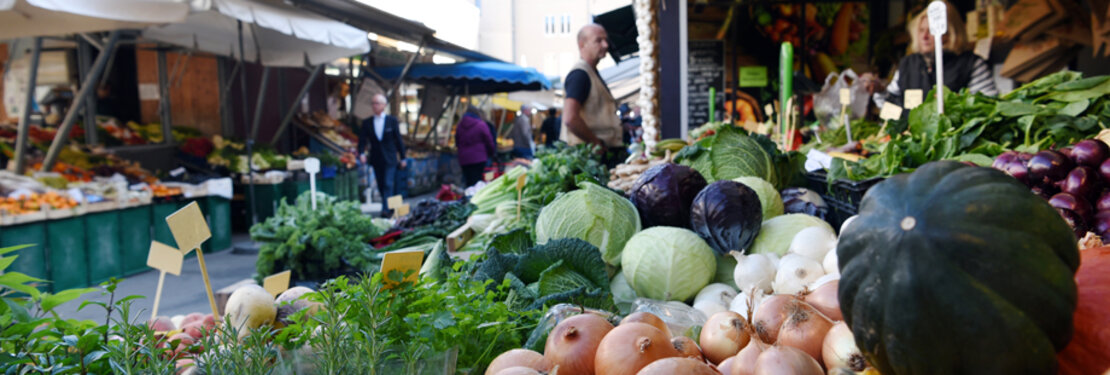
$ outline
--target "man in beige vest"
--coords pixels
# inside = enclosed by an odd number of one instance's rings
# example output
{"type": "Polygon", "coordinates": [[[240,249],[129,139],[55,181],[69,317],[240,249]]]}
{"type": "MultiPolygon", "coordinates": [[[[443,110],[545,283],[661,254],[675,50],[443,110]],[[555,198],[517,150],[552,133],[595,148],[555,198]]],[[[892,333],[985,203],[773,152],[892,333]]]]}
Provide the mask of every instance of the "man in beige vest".
{"type": "Polygon", "coordinates": [[[581,58],[568,74],[564,82],[566,97],[564,104],[563,124],[560,139],[572,146],[587,143],[599,146],[606,162],[612,166],[624,160],[625,151],[622,140],[622,127],[617,112],[616,102],[603,80],[599,76],[595,66],[608,52],[607,33],[599,24],[587,24],[578,32],[577,40],[581,58]]]}

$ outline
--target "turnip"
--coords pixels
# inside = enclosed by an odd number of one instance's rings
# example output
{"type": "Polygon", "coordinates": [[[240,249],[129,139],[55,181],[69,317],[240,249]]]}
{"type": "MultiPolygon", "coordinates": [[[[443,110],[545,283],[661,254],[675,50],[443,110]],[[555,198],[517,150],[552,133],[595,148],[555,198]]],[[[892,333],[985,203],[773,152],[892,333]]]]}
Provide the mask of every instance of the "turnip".
{"type": "Polygon", "coordinates": [[[314,314],[323,308],[323,304],[319,302],[311,300],[305,297],[305,294],[315,292],[311,289],[300,285],[287,290],[279,295],[275,301],[277,312],[276,319],[280,322],[288,324],[288,317],[303,309],[309,309],[308,315],[314,314]]]}
{"type": "Polygon", "coordinates": [[[838,261],[838,257],[837,253],[835,249],[828,252],[824,258],[822,264],[824,270],[826,274],[834,274],[839,275],[838,261]]]}
{"type": "Polygon", "coordinates": [[[269,293],[260,286],[251,284],[241,287],[232,293],[227,302],[224,319],[239,331],[239,338],[245,337],[251,330],[273,322],[276,316],[276,310],[273,299],[269,293]]]}

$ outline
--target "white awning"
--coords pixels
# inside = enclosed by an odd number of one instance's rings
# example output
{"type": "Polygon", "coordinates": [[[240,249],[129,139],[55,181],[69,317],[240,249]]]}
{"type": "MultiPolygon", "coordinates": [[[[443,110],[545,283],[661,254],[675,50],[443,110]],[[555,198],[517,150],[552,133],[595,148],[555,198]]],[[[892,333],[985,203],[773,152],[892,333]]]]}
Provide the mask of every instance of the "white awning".
{"type": "Polygon", "coordinates": [[[277,3],[254,0],[194,0],[193,10],[183,22],[148,28],[142,32],[145,38],[239,59],[238,20],[243,22],[243,46],[247,61],[257,62],[257,56],[261,55],[261,63],[270,66],[304,66],[306,53],[310,63],[314,65],[329,62],[339,58],[366,53],[370,48],[366,32],[339,22],[277,3]]]}
{"type": "Polygon", "coordinates": [[[132,28],[141,28],[153,25],[184,21],[189,9],[184,0],[0,0],[0,39],[37,36],[49,36],[132,28]]]}

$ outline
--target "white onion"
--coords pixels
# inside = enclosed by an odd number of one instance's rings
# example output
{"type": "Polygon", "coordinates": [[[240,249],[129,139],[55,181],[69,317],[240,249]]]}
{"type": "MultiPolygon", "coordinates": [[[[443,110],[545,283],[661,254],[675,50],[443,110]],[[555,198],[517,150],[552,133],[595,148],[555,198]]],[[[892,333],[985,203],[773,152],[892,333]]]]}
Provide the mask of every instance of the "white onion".
{"type": "Polygon", "coordinates": [[[831,370],[839,368],[846,368],[854,372],[864,371],[867,367],[867,363],[856,344],[850,328],[842,321],[833,325],[823,340],[822,347],[822,355],[825,366],[831,370]]]}
{"type": "Polygon", "coordinates": [[[834,248],[833,250],[828,252],[824,258],[822,264],[824,270],[826,274],[835,274],[839,275],[838,257],[837,253],[834,248]]]}
{"type": "Polygon", "coordinates": [[[750,315],[749,310],[753,311],[759,306],[765,295],[761,292],[757,292],[753,301],[749,292],[741,292],[732,302],[729,307],[729,310],[737,313],[746,319],[750,319],[750,315]]]}
{"type": "Polygon", "coordinates": [[[700,301],[696,301],[692,307],[702,312],[707,316],[711,316],[714,314],[725,311],[729,311],[728,305],[725,305],[713,300],[704,300],[700,301]]]}
{"type": "Polygon", "coordinates": [[[768,255],[760,254],[744,255],[735,251],[730,253],[737,259],[737,265],[734,271],[734,280],[740,291],[748,291],[753,288],[769,294],[772,290],[772,283],[775,279],[776,275],[776,268],[775,263],[768,255]]]}
{"type": "Polygon", "coordinates": [[[802,291],[813,282],[824,275],[823,267],[816,261],[807,257],[796,254],[788,254],[781,259],[779,271],[776,273],[775,280],[772,286],[775,292],[779,294],[796,294],[802,291]]]}
{"type": "Polygon", "coordinates": [[[695,309],[699,301],[710,301],[717,302],[718,304],[727,306],[737,295],[737,291],[727,284],[719,283],[712,283],[703,288],[696,296],[694,300],[695,309]]]}
{"type": "Polygon", "coordinates": [[[814,226],[805,228],[796,234],[789,247],[789,252],[805,256],[816,261],[821,261],[830,250],[835,248],[836,241],[836,237],[830,228],[822,226],[814,226]]]}
{"type": "Polygon", "coordinates": [[[807,286],[810,291],[812,291],[823,285],[833,281],[836,281],[840,279],[840,274],[825,274],[807,286]]]}
{"type": "Polygon", "coordinates": [[[854,215],[844,220],[846,221],[844,221],[841,226],[839,233],[843,234],[850,223],[854,221],[858,216],[859,215],[854,215]]]}

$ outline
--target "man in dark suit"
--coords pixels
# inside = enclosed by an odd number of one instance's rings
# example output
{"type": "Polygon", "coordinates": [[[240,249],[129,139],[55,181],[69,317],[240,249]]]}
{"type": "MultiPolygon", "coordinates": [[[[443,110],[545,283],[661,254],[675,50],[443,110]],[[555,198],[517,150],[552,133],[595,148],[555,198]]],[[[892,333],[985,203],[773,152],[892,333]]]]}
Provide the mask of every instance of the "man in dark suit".
{"type": "Polygon", "coordinates": [[[364,160],[369,159],[369,163],[373,168],[376,181],[383,200],[382,217],[392,217],[392,211],[385,205],[385,200],[396,194],[398,190],[395,184],[395,177],[399,168],[403,170],[406,166],[405,157],[405,147],[400,134],[398,120],[394,117],[384,113],[388,103],[384,95],[376,94],[372,100],[373,116],[364,120],[359,131],[359,142],[358,149],[364,160]]]}

